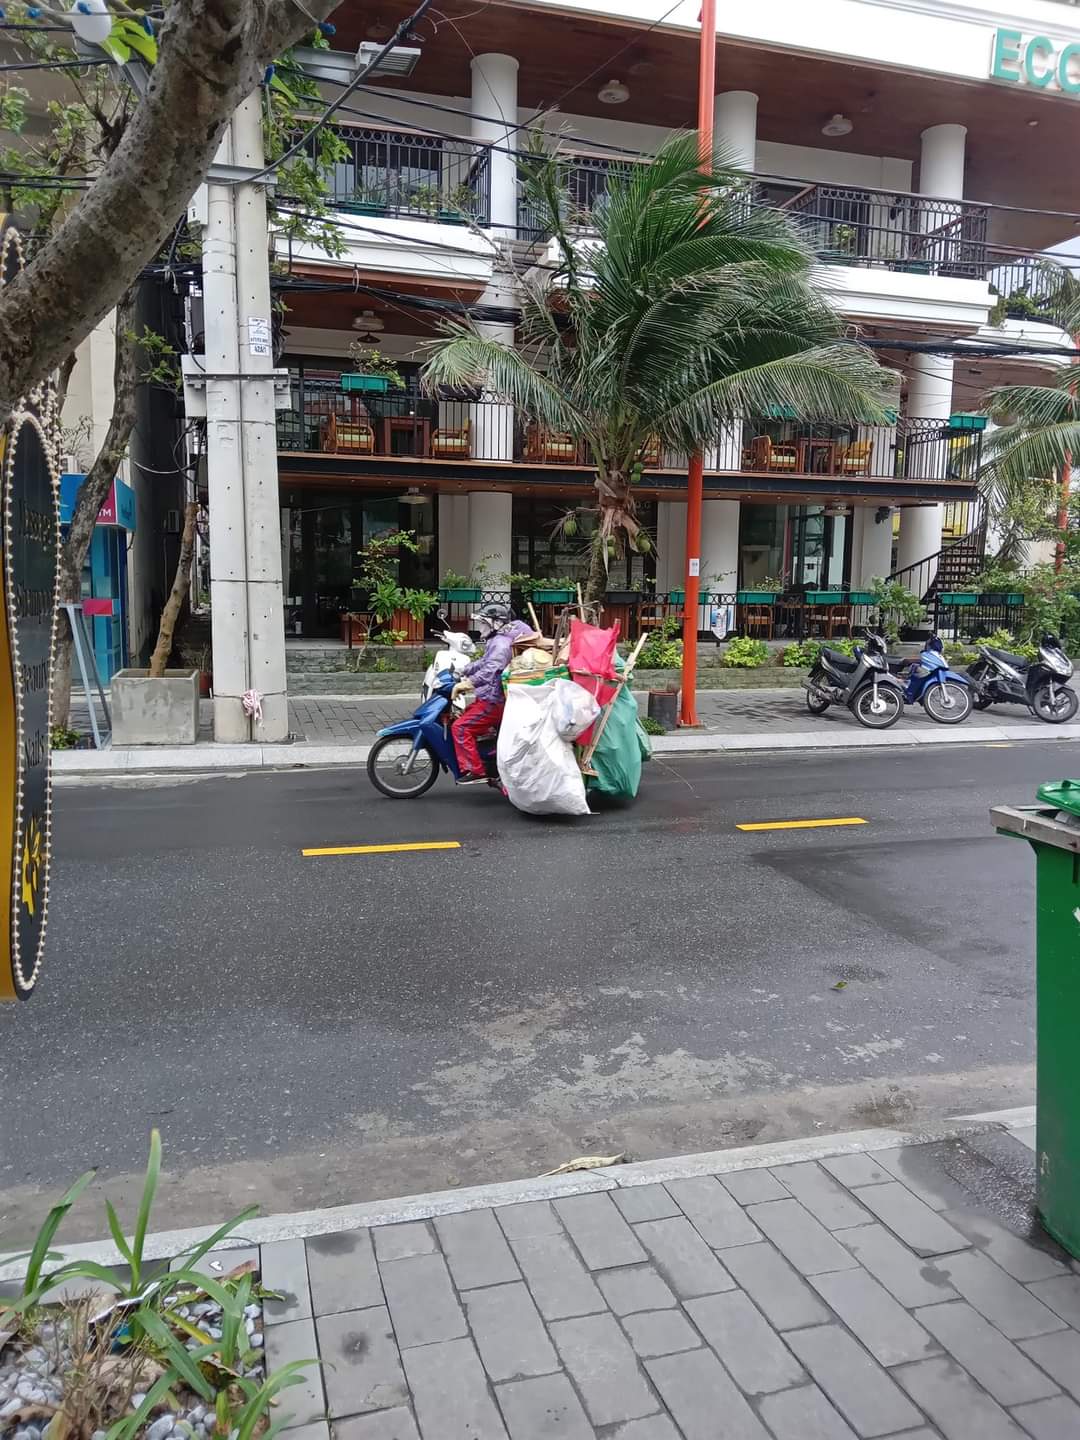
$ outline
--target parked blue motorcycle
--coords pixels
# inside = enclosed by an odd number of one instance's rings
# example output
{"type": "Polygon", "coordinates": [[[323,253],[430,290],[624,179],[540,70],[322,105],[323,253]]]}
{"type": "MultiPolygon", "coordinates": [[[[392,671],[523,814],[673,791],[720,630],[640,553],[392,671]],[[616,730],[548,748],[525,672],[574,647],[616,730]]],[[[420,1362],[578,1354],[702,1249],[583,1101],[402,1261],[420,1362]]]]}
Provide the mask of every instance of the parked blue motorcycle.
{"type": "Polygon", "coordinates": [[[973,709],[974,695],[971,682],[967,676],[949,669],[943,653],[943,645],[938,635],[931,635],[920,655],[914,659],[889,657],[889,669],[897,675],[908,669],[904,700],[908,704],[921,703],[930,718],[941,724],[957,724],[967,719],[973,709]]]}

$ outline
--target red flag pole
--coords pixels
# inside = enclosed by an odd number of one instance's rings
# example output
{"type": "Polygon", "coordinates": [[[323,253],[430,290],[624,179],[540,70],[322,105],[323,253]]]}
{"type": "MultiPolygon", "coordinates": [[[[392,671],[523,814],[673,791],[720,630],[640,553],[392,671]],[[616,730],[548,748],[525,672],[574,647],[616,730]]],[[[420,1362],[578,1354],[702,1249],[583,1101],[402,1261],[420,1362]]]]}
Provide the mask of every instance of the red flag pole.
{"type": "MultiPolygon", "coordinates": [[[[690,457],[688,471],[686,538],[686,557],[684,581],[685,611],[684,618],[680,726],[697,726],[696,703],[698,627],[703,490],[703,456],[698,450],[690,457]]],[[[701,167],[704,172],[711,170],[715,91],[716,36],[716,0],[702,0],[698,88],[698,132],[701,167]]]]}

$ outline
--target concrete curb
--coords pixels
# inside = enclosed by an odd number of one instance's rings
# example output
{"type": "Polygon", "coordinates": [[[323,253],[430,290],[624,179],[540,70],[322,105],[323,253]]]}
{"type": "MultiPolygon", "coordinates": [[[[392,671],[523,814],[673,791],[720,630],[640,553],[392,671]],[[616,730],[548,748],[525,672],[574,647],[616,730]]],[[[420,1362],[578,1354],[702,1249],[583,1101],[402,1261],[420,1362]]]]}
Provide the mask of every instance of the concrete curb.
{"type": "MultiPolygon", "coordinates": [[[[1021,1129],[1036,1123],[1034,1106],[949,1118],[916,1130],[876,1129],[789,1140],[615,1166],[557,1176],[547,1176],[423,1194],[415,1196],[256,1218],[220,1244],[223,1250],[351,1230],[363,1226],[379,1226],[487,1208],[651,1184],[709,1174],[720,1174],[857,1153],[866,1153],[926,1143],[999,1129],[1021,1129]]],[[[146,1259],[172,1258],[211,1235],[218,1225],[154,1233],[146,1238],[146,1259]]],[[[59,1252],[65,1260],[87,1260],[106,1265],[120,1265],[124,1260],[111,1240],[69,1245],[59,1252]]],[[[0,1282],[19,1280],[25,1273],[25,1259],[5,1262],[0,1255],[0,1282]]]]}
{"type": "MultiPolygon", "coordinates": [[[[93,751],[58,751],[53,754],[53,775],[59,783],[70,777],[95,776],[110,777],[149,773],[272,770],[364,765],[370,751],[370,744],[235,745],[207,743],[191,747],[147,747],[93,751]]],[[[879,732],[845,726],[842,730],[781,733],[677,734],[653,738],[654,755],[707,755],[733,752],[917,747],[956,744],[1040,742],[1080,740],[1080,727],[993,726],[971,729],[936,726],[932,729],[896,728],[879,732]]]]}

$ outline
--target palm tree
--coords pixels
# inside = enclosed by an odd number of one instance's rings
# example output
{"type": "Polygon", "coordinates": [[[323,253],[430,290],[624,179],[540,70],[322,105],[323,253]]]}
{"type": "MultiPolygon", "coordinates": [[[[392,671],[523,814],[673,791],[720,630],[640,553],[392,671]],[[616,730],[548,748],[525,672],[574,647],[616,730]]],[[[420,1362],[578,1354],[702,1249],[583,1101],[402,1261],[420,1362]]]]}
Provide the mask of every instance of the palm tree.
{"type": "MultiPolygon", "coordinates": [[[[1027,540],[1050,534],[1056,527],[1060,474],[1065,463],[1080,464],[1080,360],[1065,365],[1046,385],[1001,385],[986,394],[987,411],[1000,425],[986,437],[982,448],[979,485],[989,507],[990,519],[999,536],[997,559],[1006,564],[1023,564],[1027,540]]],[[[1047,305],[1048,314],[1056,315],[1056,323],[1071,335],[1080,334],[1080,284],[1061,268],[1047,305]]]]}
{"type": "Polygon", "coordinates": [[[469,323],[447,322],[425,365],[428,386],[484,384],[532,421],[585,442],[596,466],[596,531],[587,589],[591,601],[600,597],[613,547],[650,545],[638,522],[633,488],[643,448],[656,442],[685,456],[716,441],[724,422],[767,413],[770,406],[787,406],[801,418],[887,424],[887,406],[895,401],[894,379],[865,349],[843,338],[839,320],[821,292],[811,248],[784,213],[750,204],[745,177],[723,167],[701,173],[695,137],[676,137],[648,164],[629,164],[612,175],[586,230],[565,185],[565,167],[556,156],[536,155],[524,163],[532,206],[555,243],[556,263],[523,280],[523,312],[516,349],[482,335],[469,323]]]}

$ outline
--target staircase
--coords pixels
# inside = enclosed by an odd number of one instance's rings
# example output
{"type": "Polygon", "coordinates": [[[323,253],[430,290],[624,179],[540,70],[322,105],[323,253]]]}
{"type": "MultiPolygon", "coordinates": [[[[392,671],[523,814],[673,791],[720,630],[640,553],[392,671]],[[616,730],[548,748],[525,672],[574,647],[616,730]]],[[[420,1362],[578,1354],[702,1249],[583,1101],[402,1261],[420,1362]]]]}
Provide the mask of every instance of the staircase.
{"type": "Polygon", "coordinates": [[[894,572],[888,577],[889,581],[900,583],[913,594],[918,595],[928,608],[932,610],[940,593],[964,589],[969,578],[984,567],[986,548],[986,521],[984,509],[980,505],[975,525],[964,534],[915,564],[894,572]]]}

